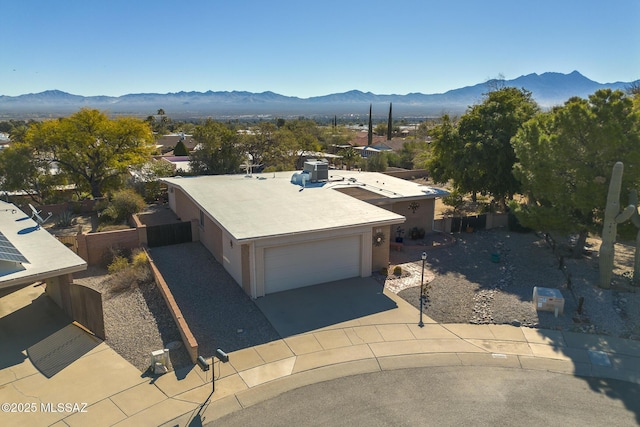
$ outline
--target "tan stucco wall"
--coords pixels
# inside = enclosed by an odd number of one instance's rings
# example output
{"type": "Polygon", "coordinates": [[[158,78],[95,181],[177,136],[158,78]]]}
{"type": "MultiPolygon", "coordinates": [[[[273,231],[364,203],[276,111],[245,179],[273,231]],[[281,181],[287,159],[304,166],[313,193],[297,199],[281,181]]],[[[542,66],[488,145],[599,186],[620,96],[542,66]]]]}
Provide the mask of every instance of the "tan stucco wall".
{"type": "Polygon", "coordinates": [[[172,207],[177,216],[183,221],[189,221],[192,219],[199,219],[199,210],[197,206],[183,193],[183,191],[177,188],[174,188],[174,191],[170,193],[170,207],[172,207]],[[172,202],[173,197],[173,204],[172,202]]]}
{"type": "Polygon", "coordinates": [[[199,233],[202,242],[212,253],[218,262],[223,263],[223,244],[222,231],[219,226],[208,217],[205,215],[204,222],[204,227],[200,227],[199,233]]]}
{"type": "Polygon", "coordinates": [[[198,240],[211,252],[218,262],[222,263],[223,259],[222,242],[222,233],[220,227],[216,224],[208,217],[204,215],[204,224],[200,224],[200,209],[194,202],[187,197],[181,189],[174,187],[172,192],[169,193],[170,199],[170,206],[182,221],[191,221],[196,224],[191,228],[197,228],[197,232],[191,235],[197,235],[198,240]]]}
{"type": "Polygon", "coordinates": [[[242,268],[241,266],[242,274],[242,282],[241,284],[243,289],[247,295],[251,296],[251,285],[250,264],[251,266],[250,257],[250,252],[251,248],[250,245],[245,244],[241,246],[241,254],[242,262],[241,260],[242,268]]]}
{"type": "Polygon", "coordinates": [[[224,267],[240,286],[242,283],[242,262],[241,245],[234,241],[230,234],[223,230],[222,235],[221,243],[223,256],[222,263],[224,267]]]}
{"type": "Polygon", "coordinates": [[[389,259],[389,249],[390,251],[389,243],[395,238],[391,234],[390,225],[385,227],[374,227],[372,230],[372,239],[370,243],[372,247],[372,272],[376,272],[383,268],[388,267],[389,259]],[[378,232],[379,231],[383,232],[385,236],[384,243],[379,246],[373,245],[373,240],[378,232]]]}
{"type": "MultiPolygon", "coordinates": [[[[405,231],[404,237],[407,238],[409,230],[414,227],[423,228],[427,233],[432,231],[435,207],[435,199],[420,199],[422,200],[397,202],[392,205],[390,210],[406,217],[406,222],[401,226],[405,231]],[[414,212],[409,206],[414,202],[420,205],[414,212]]],[[[395,232],[393,236],[395,239],[395,232]]]]}
{"type": "Polygon", "coordinates": [[[106,257],[111,249],[132,249],[140,247],[138,230],[132,229],[108,231],[104,232],[84,234],[79,232],[76,237],[78,245],[78,255],[84,259],[90,266],[102,264],[107,259],[106,257]]]}

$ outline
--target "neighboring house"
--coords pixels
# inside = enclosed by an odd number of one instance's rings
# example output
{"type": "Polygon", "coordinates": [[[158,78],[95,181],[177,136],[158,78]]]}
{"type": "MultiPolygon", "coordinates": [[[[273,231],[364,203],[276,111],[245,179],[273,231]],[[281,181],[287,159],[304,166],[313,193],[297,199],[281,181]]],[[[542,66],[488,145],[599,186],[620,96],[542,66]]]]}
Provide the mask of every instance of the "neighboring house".
{"type": "Polygon", "coordinates": [[[87,263],[43,228],[39,227],[38,223],[31,218],[31,212],[26,214],[12,204],[0,201],[0,289],[27,286],[39,281],[70,283],[72,273],[87,269],[87,263]]]}
{"type": "Polygon", "coordinates": [[[173,170],[175,174],[186,173],[190,173],[191,169],[190,164],[190,156],[164,156],[160,157],[161,161],[165,161],[172,165],[173,170]]]}
{"type": "MultiPolygon", "coordinates": [[[[169,206],[180,218],[198,223],[197,237],[248,294],[255,299],[266,294],[347,278],[370,276],[372,272],[389,265],[389,243],[395,239],[397,228],[419,227],[431,232],[436,198],[444,196],[446,192],[378,173],[327,170],[325,163],[324,170],[309,173],[283,172],[251,175],[223,175],[162,179],[168,184],[169,206]]],[[[305,169],[312,169],[323,162],[306,162],[305,169]]]]}
{"type": "Polygon", "coordinates": [[[381,150],[372,146],[358,146],[353,148],[358,151],[362,158],[367,158],[370,156],[380,153],[383,150],[381,150]]]}
{"type": "Polygon", "coordinates": [[[172,152],[178,142],[182,140],[189,151],[193,150],[197,144],[191,135],[186,134],[182,133],[175,133],[166,135],[158,136],[156,143],[156,147],[163,153],[172,152]]]}

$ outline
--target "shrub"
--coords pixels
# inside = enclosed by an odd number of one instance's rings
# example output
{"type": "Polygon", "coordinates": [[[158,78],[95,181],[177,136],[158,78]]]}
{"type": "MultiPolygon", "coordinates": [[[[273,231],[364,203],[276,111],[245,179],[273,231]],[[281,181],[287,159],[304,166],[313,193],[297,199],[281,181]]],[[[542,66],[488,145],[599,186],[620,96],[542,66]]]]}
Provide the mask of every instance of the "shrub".
{"type": "Polygon", "coordinates": [[[384,267],[380,269],[380,274],[386,277],[388,276],[388,268],[384,267]]]}
{"type": "Polygon", "coordinates": [[[402,270],[401,266],[395,266],[393,271],[395,276],[401,276],[402,274],[402,270]]]}
{"type": "Polygon", "coordinates": [[[442,197],[442,202],[446,205],[452,207],[455,213],[464,203],[463,195],[458,192],[455,188],[454,190],[450,192],[449,196],[442,197]]]}
{"type": "Polygon", "coordinates": [[[108,222],[119,223],[126,221],[129,216],[143,210],[146,205],[142,196],[130,189],[125,189],[115,193],[111,201],[104,211],[102,211],[101,217],[108,222]]]}
{"type": "Polygon", "coordinates": [[[74,216],[71,211],[64,211],[57,215],[56,220],[56,226],[59,227],[68,227],[72,225],[73,220],[74,216]]]}
{"type": "Polygon", "coordinates": [[[139,268],[144,267],[148,265],[148,259],[146,253],[142,250],[135,250],[132,255],[132,266],[135,268],[139,268]]]}
{"type": "Polygon", "coordinates": [[[109,274],[113,274],[126,270],[129,266],[129,262],[127,258],[122,256],[115,256],[112,262],[107,267],[109,274]]]}
{"type": "Polygon", "coordinates": [[[425,230],[422,228],[414,227],[409,231],[409,235],[410,239],[415,240],[424,238],[425,234],[425,230]]]}

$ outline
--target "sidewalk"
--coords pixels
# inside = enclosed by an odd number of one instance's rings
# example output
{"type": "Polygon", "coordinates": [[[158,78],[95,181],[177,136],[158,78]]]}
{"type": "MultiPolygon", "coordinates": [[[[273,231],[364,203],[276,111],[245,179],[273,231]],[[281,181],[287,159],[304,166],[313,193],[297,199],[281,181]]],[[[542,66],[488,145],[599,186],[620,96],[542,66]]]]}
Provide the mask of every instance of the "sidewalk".
{"type": "Polygon", "coordinates": [[[547,371],[572,375],[602,377],[640,383],[640,342],[602,336],[541,330],[505,325],[438,324],[424,315],[424,328],[418,327],[419,311],[386,289],[384,294],[398,304],[396,308],[228,354],[230,363],[214,362],[210,371],[204,373],[197,367],[171,372],[155,379],[145,377],[103,342],[49,379],[33,366],[24,349],[20,360],[5,351],[5,343],[17,339],[18,330],[7,328],[7,320],[20,309],[26,309],[41,292],[40,288],[29,287],[0,299],[0,403],[15,403],[16,410],[36,409],[30,413],[0,413],[0,424],[16,426],[129,426],[186,425],[195,420],[206,423],[238,410],[269,399],[294,388],[349,375],[415,367],[476,365],[547,371]],[[85,412],[53,411],[58,403],[78,404],[67,409],[85,412]],[[211,373],[215,373],[215,392],[212,396],[211,373]]]}

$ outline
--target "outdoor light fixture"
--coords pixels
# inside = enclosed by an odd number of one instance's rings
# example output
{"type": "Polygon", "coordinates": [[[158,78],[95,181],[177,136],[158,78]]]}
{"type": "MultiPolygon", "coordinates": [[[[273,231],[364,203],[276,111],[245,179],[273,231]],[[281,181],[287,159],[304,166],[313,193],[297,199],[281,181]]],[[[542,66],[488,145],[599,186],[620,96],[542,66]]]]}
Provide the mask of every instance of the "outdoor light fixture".
{"type": "Polygon", "coordinates": [[[225,363],[229,361],[229,356],[223,350],[219,349],[217,349],[215,353],[217,358],[221,361],[225,363]]]}
{"type": "MultiPolygon", "coordinates": [[[[218,348],[215,352],[215,357],[217,357],[218,358],[220,362],[226,363],[229,361],[229,357],[227,353],[222,350],[218,348]]],[[[215,372],[213,372],[212,375],[212,395],[215,391],[215,372]]],[[[212,357],[212,363],[214,363],[214,359],[212,357]]]]}
{"type": "Polygon", "coordinates": [[[199,366],[202,370],[203,371],[208,371],[210,368],[210,366],[202,356],[198,356],[197,360],[196,361],[199,366]]]}
{"type": "Polygon", "coordinates": [[[421,277],[420,300],[420,318],[418,326],[422,327],[424,326],[423,319],[423,302],[425,298],[424,275],[425,263],[427,256],[426,252],[423,252],[421,257],[422,261],[422,273],[421,277]]]}

